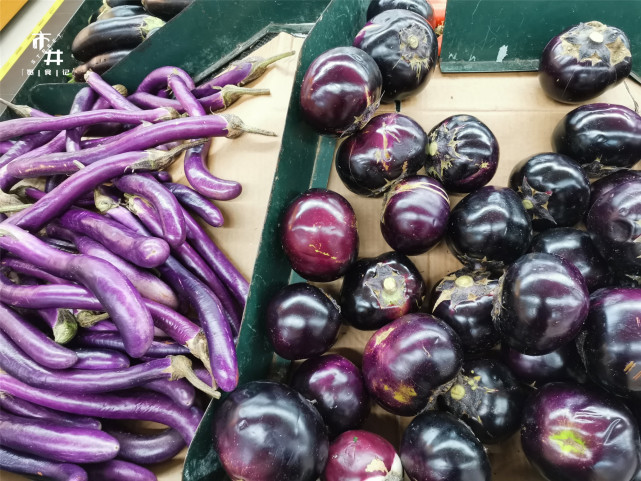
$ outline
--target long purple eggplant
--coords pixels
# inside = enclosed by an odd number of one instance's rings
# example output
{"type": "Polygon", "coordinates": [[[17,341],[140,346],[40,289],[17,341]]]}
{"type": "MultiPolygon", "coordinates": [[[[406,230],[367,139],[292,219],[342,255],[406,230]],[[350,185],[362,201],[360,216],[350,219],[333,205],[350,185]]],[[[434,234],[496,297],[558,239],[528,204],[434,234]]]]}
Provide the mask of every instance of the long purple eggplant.
{"type": "Polygon", "coordinates": [[[110,461],[86,465],[85,468],[91,480],[92,481],[111,481],[116,480],[139,481],[157,481],[157,478],[153,472],[139,465],[118,459],[115,459],[110,461]]]}
{"type": "MultiPolygon", "coordinates": [[[[77,334],[74,340],[74,345],[95,348],[103,348],[124,351],[124,347],[121,335],[118,333],[99,331],[89,331],[83,330],[77,334]]],[[[188,349],[181,345],[172,341],[158,341],[154,340],[145,355],[148,358],[162,358],[169,356],[183,355],[189,353],[188,349]]]]}
{"type": "Polygon", "coordinates": [[[38,313],[41,319],[51,328],[54,341],[59,344],[65,344],[71,341],[76,335],[78,328],[78,324],[73,314],[67,309],[48,308],[44,309],[39,309],[38,313]]]}
{"type": "Polygon", "coordinates": [[[145,354],[153,339],[153,324],[151,316],[143,303],[141,296],[123,274],[106,261],[91,256],[67,254],[49,246],[34,236],[17,227],[3,223],[0,227],[0,246],[25,260],[54,274],[81,283],[94,294],[119,328],[129,355],[139,357],[145,354]]]}
{"type": "Polygon", "coordinates": [[[157,379],[175,379],[186,378],[199,389],[213,397],[219,397],[220,394],[202,383],[191,370],[191,361],[183,356],[169,356],[164,358],[156,359],[124,369],[103,371],[99,370],[72,369],[53,371],[41,366],[30,358],[6,336],[0,331],[0,368],[12,376],[28,384],[37,385],[45,389],[58,390],[71,393],[98,393],[129,389],[140,386],[157,379]]]}
{"type": "Polygon", "coordinates": [[[1,141],[0,144],[0,155],[4,155],[5,154],[14,146],[15,142],[13,141],[1,141]]]}
{"type": "Polygon", "coordinates": [[[77,416],[49,409],[16,397],[2,394],[0,397],[0,413],[3,410],[23,417],[47,420],[53,421],[59,424],[98,430],[102,427],[101,422],[96,419],[88,417],[77,416]]]}
{"type": "Polygon", "coordinates": [[[78,359],[73,369],[98,370],[118,370],[130,367],[130,361],[127,355],[115,350],[96,348],[83,348],[79,347],[74,349],[78,359]]]}
{"type": "Polygon", "coordinates": [[[162,237],[174,248],[178,247],[184,243],[186,239],[186,230],[184,218],[181,206],[174,194],[170,191],[162,184],[151,176],[135,174],[126,175],[114,180],[114,184],[118,189],[127,194],[137,195],[148,201],[155,208],[162,230],[162,237]]]}
{"type": "Polygon", "coordinates": [[[178,118],[179,114],[173,109],[165,108],[133,112],[121,110],[95,110],[48,118],[36,118],[14,119],[0,122],[0,141],[28,134],[49,130],[61,131],[106,122],[115,122],[136,125],[145,122],[156,123],[178,118]]]}
{"type": "Polygon", "coordinates": [[[165,396],[151,392],[132,391],[116,395],[102,394],[81,394],[47,390],[28,385],[6,374],[0,373],[0,391],[48,408],[79,415],[110,419],[127,419],[151,421],[167,425],[179,431],[186,442],[190,443],[194,436],[199,423],[203,415],[202,411],[194,406],[188,409],[182,408],[165,396]]]}
{"type": "Polygon", "coordinates": [[[158,170],[168,167],[175,160],[175,156],[190,145],[184,145],[165,152],[160,150],[128,152],[108,157],[80,170],[76,168],[76,172],[29,208],[13,216],[11,222],[27,230],[37,230],[54,218],[61,214],[79,198],[87,192],[91,191],[102,183],[127,172],[138,172],[150,170],[158,170]]]}
{"type": "Polygon", "coordinates": [[[172,380],[158,379],[145,384],[144,388],[166,395],[179,405],[188,408],[194,405],[196,393],[194,386],[183,379],[172,380]]]}
{"type": "Polygon", "coordinates": [[[214,227],[222,226],[224,221],[221,211],[208,199],[193,189],[185,185],[169,182],[163,184],[176,198],[185,209],[190,210],[196,214],[208,224],[214,227]]]}
{"type": "Polygon", "coordinates": [[[52,141],[59,133],[55,131],[44,131],[25,136],[14,143],[10,149],[4,154],[0,160],[0,167],[4,166],[14,159],[52,141]]]}
{"type": "MultiPolygon", "coordinates": [[[[11,193],[21,198],[37,201],[44,197],[48,193],[33,187],[24,185],[13,189],[11,193]]],[[[75,201],[74,205],[80,207],[86,207],[94,208],[94,202],[93,197],[90,197],[87,195],[79,198],[75,201]]],[[[25,208],[30,206],[26,205],[25,208]]]]}
{"type": "Polygon", "coordinates": [[[220,137],[235,138],[246,132],[275,136],[273,132],[246,126],[236,115],[222,114],[214,114],[203,117],[183,118],[171,120],[130,131],[123,135],[118,142],[104,144],[77,152],[71,152],[43,155],[35,159],[16,159],[6,166],[7,174],[14,178],[37,177],[41,175],[70,174],[79,170],[76,161],[88,165],[106,157],[129,151],[141,150],[179,140],[209,137],[220,137]]]}
{"type": "Polygon", "coordinates": [[[51,117],[51,115],[27,105],[22,105],[14,104],[4,99],[0,98],[0,103],[6,106],[17,115],[22,118],[35,117],[45,118],[46,117],[51,117]]]}
{"type": "Polygon", "coordinates": [[[185,71],[177,67],[171,66],[164,66],[155,69],[148,74],[139,84],[135,92],[142,92],[156,94],[161,90],[166,89],[168,85],[168,80],[170,76],[176,76],[182,79],[191,90],[195,87],[192,77],[185,71]]]}
{"type": "Polygon", "coordinates": [[[42,366],[52,369],[65,369],[74,365],[78,360],[77,354],[72,350],[62,346],[52,340],[30,323],[26,321],[19,315],[1,303],[0,304],[0,330],[14,342],[22,347],[26,354],[42,366]]]}
{"type": "Polygon", "coordinates": [[[84,469],[74,464],[53,462],[39,457],[33,456],[6,448],[0,446],[0,469],[10,472],[32,476],[45,477],[53,481],[88,481],[88,475],[84,469]]]}
{"type": "Polygon", "coordinates": [[[143,434],[133,433],[114,427],[105,427],[104,431],[108,433],[118,440],[120,445],[119,458],[131,462],[144,465],[159,463],[170,459],[177,455],[185,446],[185,443],[179,432],[171,428],[164,429],[157,433],[151,434],[143,434]]]}
{"type": "MultiPolygon", "coordinates": [[[[98,96],[92,88],[88,87],[84,87],[75,96],[70,109],[69,114],[72,115],[77,113],[91,110],[98,96]]],[[[65,145],[67,151],[75,151],[80,150],[80,140],[85,130],[82,126],[78,128],[67,130],[66,135],[66,141],[65,145]]]]}
{"type": "Polygon", "coordinates": [[[196,97],[201,97],[213,94],[221,88],[227,85],[232,85],[243,86],[263,75],[269,65],[283,58],[289,57],[295,53],[294,51],[290,51],[270,57],[266,59],[259,57],[249,57],[231,64],[230,68],[201,85],[193,89],[192,92],[196,97]]]}
{"type": "Polygon", "coordinates": [[[102,78],[98,73],[89,70],[84,76],[85,82],[97,93],[108,102],[114,109],[118,109],[124,111],[140,111],[140,108],[130,102],[119,92],[104,80],[102,78]]]}
{"type": "Polygon", "coordinates": [[[28,418],[0,412],[0,445],[23,452],[58,462],[90,463],[103,462],[115,458],[119,450],[119,443],[114,437],[100,430],[77,427],[61,424],[48,420],[28,418]]]}
{"type": "Polygon", "coordinates": [[[189,86],[181,77],[174,75],[170,75],[168,78],[168,86],[173,92],[174,96],[179,102],[183,108],[183,109],[188,115],[193,117],[206,115],[206,111],[193,94],[189,86]]]}
{"type": "Polygon", "coordinates": [[[200,146],[195,147],[186,152],[184,159],[184,167],[185,175],[190,185],[200,194],[211,199],[220,200],[230,200],[239,196],[242,192],[242,188],[241,184],[235,181],[218,178],[209,171],[207,164],[207,159],[210,146],[210,141],[200,146]]]}

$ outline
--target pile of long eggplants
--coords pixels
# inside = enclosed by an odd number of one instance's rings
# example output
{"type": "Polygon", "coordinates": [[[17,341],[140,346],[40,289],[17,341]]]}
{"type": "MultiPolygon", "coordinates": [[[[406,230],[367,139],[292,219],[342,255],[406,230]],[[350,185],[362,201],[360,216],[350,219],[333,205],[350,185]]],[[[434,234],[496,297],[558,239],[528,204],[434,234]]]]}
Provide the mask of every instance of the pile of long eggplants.
{"type": "Polygon", "coordinates": [[[19,116],[0,123],[2,192],[15,195],[22,201],[1,206],[0,237],[0,469],[55,479],[156,479],[145,466],[170,459],[192,440],[203,413],[203,398],[197,397],[195,388],[214,398],[237,387],[238,377],[235,343],[248,293],[248,283],[201,225],[222,226],[224,218],[212,200],[231,200],[242,192],[238,182],[214,177],[206,166],[211,137],[235,138],[246,132],[275,135],[268,131],[248,127],[235,115],[219,112],[244,93],[265,94],[269,91],[241,87],[262,74],[270,63],[293,52],[263,60],[241,61],[197,88],[188,73],[172,66],[152,70],[128,98],[91,71],[85,74],[87,85],[78,92],[68,115],[51,116],[32,107],[9,105],[19,116]],[[167,427],[146,436],[118,424],[118,420],[154,421],[167,427]],[[182,152],[188,185],[173,183],[166,169],[182,152]]]}

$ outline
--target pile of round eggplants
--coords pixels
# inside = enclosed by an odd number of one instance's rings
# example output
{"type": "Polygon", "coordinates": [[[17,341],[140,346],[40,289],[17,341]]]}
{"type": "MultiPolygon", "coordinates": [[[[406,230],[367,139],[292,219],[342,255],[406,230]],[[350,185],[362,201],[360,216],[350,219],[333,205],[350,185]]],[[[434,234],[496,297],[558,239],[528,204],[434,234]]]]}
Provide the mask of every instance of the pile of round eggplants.
{"type": "Polygon", "coordinates": [[[78,91],[68,115],[52,116],[31,107],[8,104],[19,115],[0,124],[0,182],[2,191],[21,201],[3,204],[0,225],[0,470],[59,480],[113,479],[154,480],[156,476],[146,467],[171,458],[192,441],[207,400],[237,387],[238,373],[235,344],[248,293],[249,284],[209,236],[202,223],[220,228],[224,219],[214,201],[232,200],[242,193],[240,183],[216,177],[206,167],[211,137],[235,138],[246,132],[275,135],[267,131],[248,127],[235,115],[219,112],[244,93],[265,94],[269,91],[241,87],[264,73],[269,64],[294,52],[269,58],[240,61],[197,88],[188,73],[172,66],[152,70],[128,98],[93,72],[86,73],[87,86],[78,91]],[[189,185],[174,183],[166,169],[184,152],[184,169],[189,185]],[[121,421],[153,421],[166,427],[152,434],[142,434],[121,421]],[[195,387],[208,395],[199,398],[195,387]]]}
{"type": "MultiPolygon", "coordinates": [[[[508,187],[490,185],[499,159],[499,145],[488,127],[472,115],[453,115],[426,132],[416,121],[400,113],[375,114],[379,103],[405,99],[424,88],[435,62],[436,40],[427,22],[407,6],[421,2],[373,0],[372,5],[389,7],[371,18],[355,38],[354,45],[330,49],[312,62],[302,81],[300,105],[307,122],[321,133],[340,137],[334,165],[346,188],[359,195],[382,199],[380,230],[391,250],[370,258],[358,258],[359,238],[355,212],[345,197],[327,189],[313,189],[299,194],[283,212],[280,227],[283,250],[295,272],[308,281],[285,286],[271,299],[264,316],[270,341],[277,355],[299,363],[287,383],[258,381],[241,386],[220,405],[213,422],[213,444],[230,479],[297,481],[395,480],[432,481],[490,481],[492,471],[485,446],[505,441],[520,431],[523,453],[543,477],[551,481],[635,481],[641,479],[641,175],[630,168],[641,159],[641,116],[624,106],[594,103],[579,106],[565,115],[551,134],[555,149],[524,160],[512,169],[508,187]],[[410,257],[427,252],[443,239],[463,267],[440,280],[430,291],[410,257]],[[373,402],[394,415],[412,417],[398,446],[362,428],[373,402]],[[361,358],[350,359],[329,351],[343,324],[369,333],[361,358]],[[321,284],[342,278],[339,296],[331,297],[321,284]],[[466,195],[450,210],[450,193],[466,195]]],[[[621,82],[630,72],[629,42],[623,33],[595,21],[572,28],[551,42],[565,47],[542,57],[540,79],[545,91],[552,84],[565,103],[584,101],[621,82]]]]}

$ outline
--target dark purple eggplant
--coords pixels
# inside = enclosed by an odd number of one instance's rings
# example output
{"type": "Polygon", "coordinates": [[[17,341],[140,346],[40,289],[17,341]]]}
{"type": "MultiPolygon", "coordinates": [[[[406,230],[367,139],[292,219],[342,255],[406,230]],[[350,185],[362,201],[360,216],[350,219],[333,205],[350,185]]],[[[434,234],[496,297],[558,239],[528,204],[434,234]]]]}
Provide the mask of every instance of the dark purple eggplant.
{"type": "Polygon", "coordinates": [[[575,343],[568,343],[549,353],[538,356],[532,356],[521,353],[505,344],[501,346],[500,358],[521,381],[528,384],[535,383],[540,386],[550,382],[575,382],[584,383],[587,379],[587,373],[579,355],[575,343]]]}
{"type": "Polygon", "coordinates": [[[590,201],[589,208],[593,205],[597,198],[608,192],[621,183],[625,183],[629,180],[641,180],[641,171],[626,169],[622,169],[611,173],[592,182],[590,186],[590,201]]]}
{"type": "Polygon", "coordinates": [[[110,461],[85,465],[86,472],[92,481],[111,481],[117,479],[131,481],[157,481],[155,474],[148,469],[133,463],[117,459],[110,461]]]}
{"type": "Polygon", "coordinates": [[[540,84],[546,94],[557,101],[565,103],[580,103],[594,98],[623,81],[631,72],[631,56],[629,39],[624,32],[615,27],[605,25],[596,20],[572,26],[550,40],[542,52],[538,71],[540,84]]]}
{"type": "Polygon", "coordinates": [[[325,426],[319,413],[304,397],[291,388],[282,384],[266,381],[253,381],[239,387],[220,404],[213,417],[213,446],[226,472],[233,479],[242,479],[248,481],[315,481],[320,475],[327,461],[329,445],[325,426]]]}
{"type": "Polygon", "coordinates": [[[371,0],[368,6],[366,17],[369,20],[383,11],[394,9],[403,9],[412,11],[418,14],[424,18],[431,24],[434,16],[434,11],[428,0],[371,0]]]}
{"type": "Polygon", "coordinates": [[[464,423],[449,413],[431,411],[427,411],[414,418],[403,433],[400,448],[400,457],[407,476],[414,481],[491,481],[491,469],[489,460],[482,444],[464,423]]]}
{"type": "Polygon", "coordinates": [[[492,131],[476,117],[469,115],[455,115],[447,118],[435,126],[428,134],[427,158],[425,165],[426,173],[442,182],[446,190],[453,193],[469,193],[489,183],[497,170],[499,158],[499,145],[492,131]]]}
{"type": "Polygon", "coordinates": [[[558,227],[560,228],[549,229],[535,236],[530,247],[530,252],[542,252],[559,256],[578,268],[585,280],[588,290],[591,292],[599,288],[611,285],[613,278],[608,265],[598,251],[589,234],[585,231],[570,227],[558,227]]]}
{"type": "Polygon", "coordinates": [[[597,291],[592,295],[584,332],[579,339],[578,346],[589,376],[596,383],[612,393],[623,396],[636,396],[641,403],[641,289],[631,288],[606,288],[597,291]]]}
{"type": "Polygon", "coordinates": [[[455,383],[448,392],[439,397],[439,403],[444,409],[463,421],[469,426],[480,441],[485,444],[494,444],[499,443],[507,439],[519,430],[521,423],[521,411],[526,394],[519,381],[506,365],[497,360],[489,359],[467,360],[463,365],[462,371],[457,377],[455,383]]]}
{"type": "Polygon", "coordinates": [[[433,290],[430,305],[432,314],[447,323],[459,336],[465,357],[474,357],[490,350],[501,340],[493,324],[491,315],[493,299],[498,287],[498,277],[493,276],[489,271],[472,271],[464,269],[449,274],[438,282],[433,290]]]}
{"type": "Polygon", "coordinates": [[[598,250],[616,274],[622,277],[629,277],[634,280],[638,280],[641,273],[641,178],[633,179],[625,181],[598,197],[590,209],[586,221],[586,228],[598,250]]]}
{"type": "Polygon", "coordinates": [[[447,227],[446,240],[449,248],[459,261],[473,268],[484,267],[501,268],[517,259],[527,251],[532,235],[530,219],[521,202],[520,198],[511,188],[492,186],[484,186],[467,195],[452,209],[447,227]]]}
{"type": "Polygon", "coordinates": [[[328,461],[322,476],[321,481],[403,481],[403,469],[400,458],[395,449],[385,438],[371,432],[362,430],[351,430],[340,435],[330,444],[328,461]]]}
{"type": "Polygon", "coordinates": [[[425,151],[427,143],[427,135],[420,125],[410,117],[397,113],[385,113],[373,117],[363,129],[343,141],[339,146],[336,153],[335,168],[345,186],[354,193],[370,197],[380,197],[390,186],[392,182],[417,173],[425,162],[425,151]]]}
{"type": "Polygon", "coordinates": [[[300,106],[304,118],[314,129],[324,134],[339,136],[349,135],[361,129],[370,119],[378,108],[382,91],[382,76],[379,68],[371,56],[359,48],[349,46],[347,47],[337,47],[324,52],[311,63],[303,77],[300,94],[300,106]]]}
{"type": "Polygon", "coordinates": [[[55,481],[88,481],[88,476],[85,470],[79,466],[69,463],[59,463],[47,460],[36,456],[32,456],[22,452],[16,451],[0,446],[0,468],[5,471],[32,476],[43,477],[55,481]]]}
{"type": "Polygon", "coordinates": [[[344,357],[337,354],[329,354],[308,359],[302,363],[293,374],[290,385],[312,403],[319,412],[328,428],[330,439],[346,431],[359,428],[370,412],[370,401],[361,372],[354,364],[344,357]]]}
{"type": "Polygon", "coordinates": [[[101,76],[108,70],[128,55],[133,49],[123,49],[108,52],[97,55],[75,67],[72,72],[76,82],[84,82],[85,75],[90,69],[101,76]]]}
{"type": "Polygon", "coordinates": [[[335,280],[342,276],[350,265],[357,258],[359,242],[355,212],[347,200],[338,193],[326,189],[314,188],[300,194],[289,204],[281,220],[280,233],[283,249],[293,269],[302,277],[311,281],[323,282],[335,280]]]}
{"type": "Polygon", "coordinates": [[[292,360],[308,358],[322,354],[330,348],[336,340],[341,323],[341,317],[340,310],[336,302],[320,288],[304,283],[294,283],[286,286],[279,290],[271,299],[266,309],[266,317],[267,333],[275,352],[286,359],[292,360]]]}
{"type": "Polygon", "coordinates": [[[525,159],[514,166],[511,172],[509,180],[509,186],[518,193],[527,212],[532,220],[532,226],[535,231],[541,231],[554,227],[571,227],[580,222],[588,209],[590,194],[590,180],[576,161],[562,154],[552,153],[542,153],[525,159]]]}
{"type": "Polygon", "coordinates": [[[523,353],[531,355],[540,355],[548,353],[575,339],[583,326],[589,307],[589,294],[583,277],[577,268],[560,257],[545,253],[531,253],[523,256],[508,267],[499,282],[499,288],[494,300],[493,318],[497,329],[503,340],[511,347],[523,353]]]}
{"type": "Polygon", "coordinates": [[[408,313],[418,311],[422,304],[426,291],[426,285],[421,274],[411,260],[403,254],[391,251],[372,258],[364,258],[357,261],[347,270],[342,282],[339,301],[342,315],[346,323],[362,330],[375,330],[380,328],[397,318],[408,313]]]}
{"type": "Polygon", "coordinates": [[[78,32],[71,45],[71,52],[77,60],[85,62],[98,55],[111,51],[135,48],[144,41],[150,31],[164,25],[165,21],[150,15],[138,15],[127,17],[118,17],[98,22],[91,23],[78,32]]]}
{"type": "Polygon", "coordinates": [[[412,11],[404,9],[394,9],[384,11],[370,19],[358,33],[353,42],[354,47],[360,48],[372,57],[380,69],[382,76],[382,102],[390,102],[402,100],[417,94],[426,87],[436,64],[438,47],[435,33],[424,17],[412,11]]]}
{"type": "Polygon", "coordinates": [[[426,176],[414,175],[396,182],[385,194],[380,223],[381,232],[387,244],[395,250],[406,255],[418,255],[426,252],[438,244],[445,233],[450,212],[449,198],[442,185],[436,180],[426,176]]]}
{"type": "Polygon", "coordinates": [[[191,4],[194,0],[142,0],[142,4],[145,10],[150,14],[167,21],[174,17],[191,4]]]}
{"type": "Polygon", "coordinates": [[[179,432],[172,428],[167,428],[162,430],[144,434],[134,433],[116,427],[106,426],[104,431],[117,439],[120,445],[120,449],[118,453],[118,458],[135,463],[144,465],[153,464],[166,461],[177,455],[185,446],[185,442],[179,432]]]}
{"type": "Polygon", "coordinates": [[[130,5],[120,5],[113,7],[109,7],[102,10],[96,19],[96,21],[100,21],[112,18],[119,17],[126,17],[130,16],[143,15],[145,14],[145,10],[142,5],[138,4],[132,4],[130,5]]]}
{"type": "Polygon", "coordinates": [[[564,383],[551,383],[542,387],[525,404],[521,434],[523,451],[530,462],[546,479],[557,481],[615,481],[630,480],[637,470],[638,456],[641,446],[638,427],[629,410],[621,403],[613,398],[574,384],[564,383]]]}
{"type": "Polygon", "coordinates": [[[430,315],[418,313],[404,315],[375,332],[366,344],[363,355],[363,373],[367,388],[374,399],[385,409],[394,414],[405,416],[415,415],[425,407],[436,389],[453,379],[460,369],[462,362],[462,351],[458,337],[452,329],[442,321],[430,315]]]}
{"type": "Polygon", "coordinates": [[[634,111],[621,105],[601,103],[593,103],[578,107],[567,114],[559,121],[552,134],[552,143],[555,151],[568,156],[579,163],[590,177],[601,177],[613,171],[631,167],[641,159],[641,116],[634,111]]]}

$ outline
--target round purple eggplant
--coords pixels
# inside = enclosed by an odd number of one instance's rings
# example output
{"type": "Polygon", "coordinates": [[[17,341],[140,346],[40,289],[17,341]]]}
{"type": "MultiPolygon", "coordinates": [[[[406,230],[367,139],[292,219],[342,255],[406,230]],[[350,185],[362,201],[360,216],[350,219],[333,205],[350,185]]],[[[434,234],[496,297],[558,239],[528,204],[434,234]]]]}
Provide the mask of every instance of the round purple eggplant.
{"type": "Polygon", "coordinates": [[[434,16],[434,11],[428,0],[371,0],[367,8],[366,19],[369,20],[383,11],[394,9],[403,9],[412,11],[418,14],[431,24],[434,16]]]}
{"type": "Polygon", "coordinates": [[[472,271],[464,269],[449,274],[439,281],[432,293],[432,314],[447,323],[459,336],[465,357],[473,357],[484,353],[494,347],[500,340],[499,334],[494,327],[491,314],[492,310],[493,298],[498,286],[498,277],[493,277],[489,271],[472,271]]]}
{"type": "Polygon", "coordinates": [[[554,227],[571,227],[580,222],[588,209],[590,194],[590,183],[587,176],[579,165],[572,159],[562,154],[552,153],[542,153],[521,161],[512,169],[509,180],[509,186],[519,194],[522,199],[522,203],[532,220],[532,226],[535,231],[541,231],[554,227]]]}
{"type": "Polygon", "coordinates": [[[394,184],[385,195],[380,224],[382,234],[389,247],[405,255],[418,255],[426,252],[438,244],[445,232],[450,211],[449,198],[439,181],[426,176],[417,175],[406,178],[394,184]]]}
{"type": "Polygon", "coordinates": [[[212,427],[214,448],[229,478],[250,481],[315,481],[321,474],[327,461],[329,444],[325,427],[319,413],[304,397],[288,386],[268,381],[253,381],[239,387],[222,402],[213,416],[212,427]]]}
{"type": "Polygon", "coordinates": [[[376,257],[360,259],[349,268],[344,277],[341,288],[339,301],[345,322],[361,330],[377,330],[397,318],[408,313],[418,311],[422,304],[426,291],[426,285],[419,271],[410,259],[404,255],[397,252],[387,252],[376,257]]]}
{"type": "Polygon", "coordinates": [[[504,441],[518,431],[520,427],[522,406],[526,396],[524,389],[509,368],[499,361],[492,359],[467,360],[463,365],[462,372],[458,375],[455,383],[448,392],[439,397],[439,403],[444,409],[463,421],[469,426],[480,441],[485,444],[494,444],[504,441]]]}
{"type": "Polygon", "coordinates": [[[386,410],[396,415],[407,416],[414,416],[425,407],[436,389],[453,379],[460,369],[462,362],[462,351],[458,337],[452,329],[442,321],[430,315],[421,313],[414,313],[405,315],[375,332],[366,344],[363,355],[363,373],[366,385],[373,398],[386,410]]]}
{"type": "Polygon", "coordinates": [[[499,288],[494,300],[493,319],[502,339],[511,347],[525,354],[540,355],[548,353],[575,339],[583,326],[589,307],[589,294],[583,277],[578,269],[560,257],[545,253],[532,253],[523,256],[508,267],[501,278],[499,288]]]}
{"type": "Polygon", "coordinates": [[[309,281],[326,282],[335,280],[343,275],[349,266],[357,258],[359,242],[355,212],[347,200],[338,193],[326,189],[316,188],[302,193],[291,202],[286,210],[281,222],[281,240],[284,251],[293,269],[301,276],[309,281]]]}
{"type": "Polygon", "coordinates": [[[567,114],[559,121],[552,134],[552,143],[555,151],[568,156],[579,163],[590,177],[601,177],[610,173],[615,170],[631,167],[641,159],[641,116],[632,110],[618,104],[593,103],[578,107],[567,114]]]}
{"type": "Polygon", "coordinates": [[[491,466],[487,455],[482,444],[474,435],[467,425],[449,413],[432,411],[427,411],[415,417],[403,433],[400,449],[400,456],[404,470],[412,481],[491,481],[491,466]]]}
{"type": "Polygon", "coordinates": [[[514,261],[526,252],[530,244],[532,232],[530,219],[523,206],[520,197],[511,189],[506,187],[484,186],[467,195],[452,209],[447,227],[446,240],[449,248],[459,261],[472,268],[483,268],[500,269],[514,261]]]}
{"type": "Polygon", "coordinates": [[[629,39],[624,32],[617,28],[605,25],[597,21],[591,21],[570,27],[550,40],[542,52],[539,67],[539,82],[545,93],[555,100],[565,103],[577,103],[586,101],[594,98],[623,81],[631,72],[631,56],[629,39]]]}
{"type": "Polygon", "coordinates": [[[328,461],[321,481],[403,481],[403,470],[400,458],[391,444],[381,436],[364,430],[352,430],[344,433],[339,436],[330,444],[328,461]]]}
{"type": "Polygon", "coordinates": [[[323,134],[339,136],[349,135],[360,129],[367,123],[379,106],[381,97],[383,80],[379,67],[369,54],[358,48],[348,46],[334,48],[324,52],[311,63],[302,80],[300,95],[300,104],[303,117],[314,129],[323,134]]]}
{"type": "Polygon", "coordinates": [[[585,280],[587,288],[591,292],[599,288],[611,285],[613,278],[608,265],[600,254],[589,235],[586,231],[570,227],[558,227],[560,228],[549,229],[535,236],[530,247],[530,252],[542,252],[559,256],[578,268],[585,280]]]}
{"type": "Polygon", "coordinates": [[[598,250],[615,273],[620,277],[628,276],[638,281],[641,271],[641,178],[626,180],[597,198],[588,213],[586,220],[586,228],[598,250]]]}
{"type": "Polygon", "coordinates": [[[302,363],[293,374],[290,385],[312,403],[322,416],[329,431],[330,439],[346,431],[359,428],[370,412],[370,401],[361,372],[354,364],[344,357],[337,354],[328,354],[309,359],[302,363]]]}
{"type": "Polygon", "coordinates": [[[641,180],[641,172],[636,170],[622,169],[613,172],[592,182],[590,186],[590,207],[592,206],[597,198],[613,189],[615,187],[630,180],[641,180]]]}
{"type": "Polygon", "coordinates": [[[335,167],[340,179],[349,190],[357,194],[370,197],[380,197],[390,186],[392,182],[417,173],[425,162],[425,150],[427,143],[427,135],[420,125],[408,116],[397,113],[385,113],[373,117],[363,129],[344,140],[337,149],[335,167]]]}
{"type": "Polygon", "coordinates": [[[521,434],[522,450],[531,463],[546,479],[553,481],[615,481],[630,480],[636,471],[641,443],[638,429],[629,410],[617,400],[575,384],[565,383],[551,383],[542,387],[525,404],[521,434]]]}
{"type": "Polygon", "coordinates": [[[337,303],[320,288],[304,283],[296,283],[283,287],[270,301],[266,310],[266,317],[267,333],[275,352],[280,356],[289,360],[304,359],[323,354],[334,344],[341,324],[341,314],[337,303]]]}
{"type": "Polygon", "coordinates": [[[417,94],[425,88],[436,66],[438,44],[436,36],[432,28],[422,16],[412,11],[404,9],[390,9],[382,12],[370,19],[354,38],[353,46],[362,49],[374,59],[382,74],[382,102],[390,102],[402,100],[417,94]]]}
{"type": "Polygon", "coordinates": [[[542,385],[552,382],[574,382],[585,383],[587,379],[587,373],[579,355],[575,343],[570,342],[549,353],[538,356],[532,356],[521,353],[505,344],[501,346],[501,359],[518,379],[527,384],[534,384],[542,385]]]}
{"type": "Polygon", "coordinates": [[[448,192],[457,193],[469,193],[489,183],[497,170],[499,157],[499,148],[497,140],[491,130],[476,117],[469,115],[455,115],[445,119],[433,128],[428,134],[427,159],[425,166],[427,174],[436,178],[441,181],[448,192]]]}
{"type": "Polygon", "coordinates": [[[621,396],[636,396],[641,403],[641,288],[604,288],[593,293],[584,332],[578,341],[579,349],[589,375],[593,381],[608,391],[621,396]]]}

